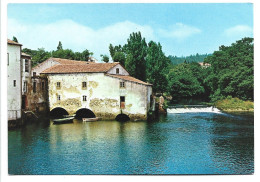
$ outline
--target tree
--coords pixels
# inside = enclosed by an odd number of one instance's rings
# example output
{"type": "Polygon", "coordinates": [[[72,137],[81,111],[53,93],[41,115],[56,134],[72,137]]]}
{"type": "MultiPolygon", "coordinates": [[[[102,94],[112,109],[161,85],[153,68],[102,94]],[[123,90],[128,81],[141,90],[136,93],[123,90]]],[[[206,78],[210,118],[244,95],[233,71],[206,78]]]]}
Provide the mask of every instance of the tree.
{"type": "Polygon", "coordinates": [[[110,62],[109,61],[109,57],[106,55],[101,55],[103,54],[99,55],[102,57],[102,61],[106,63],[110,62]]]}
{"type": "Polygon", "coordinates": [[[32,58],[33,62],[33,66],[38,64],[46,60],[51,57],[51,53],[47,51],[46,52],[44,48],[38,48],[38,49],[35,54],[32,58]]]}
{"type": "Polygon", "coordinates": [[[114,48],[112,44],[109,44],[109,48],[110,56],[113,57],[115,52],[114,48]]]}
{"type": "Polygon", "coordinates": [[[126,58],[124,53],[122,52],[115,52],[114,56],[112,58],[114,62],[118,62],[124,66],[125,66],[125,64],[126,58]]]}
{"type": "Polygon", "coordinates": [[[190,68],[190,64],[186,64],[184,63],[178,65],[171,70],[169,74],[169,82],[170,90],[169,90],[173,98],[177,99],[197,97],[203,94],[204,93],[204,89],[203,87],[195,76],[191,69],[190,68]]]}
{"type": "Polygon", "coordinates": [[[82,54],[82,60],[84,61],[88,61],[90,56],[91,56],[94,54],[87,49],[83,51],[82,54]]]}
{"type": "Polygon", "coordinates": [[[69,49],[58,49],[60,50],[52,51],[52,57],[58,58],[69,59],[73,60],[75,57],[75,55],[73,51],[69,49]]]}
{"type": "Polygon", "coordinates": [[[132,55],[133,54],[129,54],[126,56],[126,60],[125,65],[126,69],[129,73],[130,75],[134,75],[135,71],[136,71],[136,67],[134,59],[132,55]]]}
{"type": "MultiPolygon", "coordinates": [[[[140,32],[136,32],[138,33],[134,33],[130,34],[130,36],[127,41],[127,44],[124,46],[127,54],[131,54],[133,56],[133,60],[134,60],[133,64],[135,64],[135,69],[132,76],[144,81],[146,80],[146,70],[145,72],[146,67],[146,63],[145,59],[147,50],[147,45],[144,37],[143,39],[140,32]]],[[[126,68],[127,70],[127,67],[126,68]]]]}
{"type": "Polygon", "coordinates": [[[16,38],[14,35],[12,40],[15,42],[19,43],[17,38],[16,38]]]}
{"type": "Polygon", "coordinates": [[[61,41],[59,41],[57,48],[57,50],[62,50],[63,49],[61,41]]]}
{"type": "Polygon", "coordinates": [[[153,84],[153,88],[154,92],[158,92],[158,91],[162,93],[166,91],[168,87],[168,83],[167,76],[169,69],[170,60],[166,57],[162,51],[162,48],[159,42],[157,45],[155,42],[151,41],[148,44],[147,54],[146,59],[146,73],[147,81],[153,84]]]}
{"type": "Polygon", "coordinates": [[[220,46],[218,51],[216,51],[210,56],[205,59],[205,62],[211,64],[211,71],[206,80],[208,80],[211,87],[211,91],[210,96],[212,100],[217,100],[220,98],[231,96],[233,97],[237,97],[243,100],[253,100],[254,98],[253,94],[254,84],[254,78],[253,74],[254,70],[253,64],[254,60],[253,48],[254,50],[253,38],[244,38],[242,39],[235,42],[237,43],[232,43],[231,46],[220,46]]]}
{"type": "Polygon", "coordinates": [[[77,60],[82,60],[82,54],[79,52],[75,52],[74,55],[74,59],[77,60]]]}

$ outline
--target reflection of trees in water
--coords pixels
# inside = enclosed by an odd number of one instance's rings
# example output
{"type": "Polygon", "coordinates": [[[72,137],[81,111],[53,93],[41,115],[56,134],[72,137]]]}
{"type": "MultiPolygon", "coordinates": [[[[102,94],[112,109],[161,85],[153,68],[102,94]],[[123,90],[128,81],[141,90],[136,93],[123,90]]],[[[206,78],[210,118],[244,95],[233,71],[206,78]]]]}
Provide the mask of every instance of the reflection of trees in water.
{"type": "Polygon", "coordinates": [[[247,118],[239,116],[217,115],[213,118],[214,124],[214,128],[213,126],[211,132],[213,136],[211,139],[211,151],[210,155],[216,167],[220,171],[227,171],[223,173],[234,174],[249,174],[253,173],[254,167],[254,136],[253,121],[251,117],[247,118]]]}

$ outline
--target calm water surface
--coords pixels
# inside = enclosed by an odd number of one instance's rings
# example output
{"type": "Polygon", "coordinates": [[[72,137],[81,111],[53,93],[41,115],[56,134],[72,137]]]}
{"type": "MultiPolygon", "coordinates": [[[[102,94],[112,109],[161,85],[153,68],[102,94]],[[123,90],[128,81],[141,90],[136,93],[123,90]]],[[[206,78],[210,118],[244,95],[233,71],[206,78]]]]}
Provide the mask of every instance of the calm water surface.
{"type": "Polygon", "coordinates": [[[169,114],[166,116],[161,116],[159,120],[154,122],[148,122],[144,121],[132,122],[103,121],[93,122],[84,122],[77,120],[70,124],[53,125],[51,121],[37,123],[28,125],[23,128],[8,131],[8,152],[9,174],[252,174],[254,171],[254,140],[253,115],[241,115],[206,113],[185,113],[183,114],[169,114]]]}

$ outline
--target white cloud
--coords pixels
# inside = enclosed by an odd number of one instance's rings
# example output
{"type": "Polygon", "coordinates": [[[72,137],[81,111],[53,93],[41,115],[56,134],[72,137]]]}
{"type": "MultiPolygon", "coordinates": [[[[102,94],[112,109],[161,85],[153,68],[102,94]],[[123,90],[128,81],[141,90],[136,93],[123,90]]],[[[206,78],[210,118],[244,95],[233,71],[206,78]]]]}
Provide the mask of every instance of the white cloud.
{"type": "Polygon", "coordinates": [[[114,45],[125,44],[127,39],[132,32],[140,31],[142,34],[142,36],[149,40],[156,40],[154,34],[154,30],[150,26],[144,25],[139,25],[132,22],[127,21],[121,22],[96,30],[86,26],[77,23],[71,20],[62,20],[54,23],[46,24],[36,24],[32,25],[24,24],[14,19],[8,19],[8,37],[16,36],[19,42],[23,44],[23,47],[34,49],[43,47],[47,50],[55,50],[58,44],[58,41],[61,41],[64,49],[69,48],[75,51],[83,51],[85,48],[93,52],[95,57],[99,59],[100,54],[105,54],[109,55],[108,47],[111,42],[114,45]]]}
{"type": "Polygon", "coordinates": [[[173,25],[167,30],[163,29],[159,29],[159,32],[161,36],[175,39],[180,40],[186,39],[187,38],[195,34],[201,33],[201,30],[198,28],[187,25],[181,23],[177,23],[173,25]]]}
{"type": "Polygon", "coordinates": [[[231,37],[237,37],[241,38],[247,36],[252,36],[253,34],[253,29],[250,27],[246,25],[239,25],[232,27],[225,30],[224,33],[226,36],[231,37]]]}

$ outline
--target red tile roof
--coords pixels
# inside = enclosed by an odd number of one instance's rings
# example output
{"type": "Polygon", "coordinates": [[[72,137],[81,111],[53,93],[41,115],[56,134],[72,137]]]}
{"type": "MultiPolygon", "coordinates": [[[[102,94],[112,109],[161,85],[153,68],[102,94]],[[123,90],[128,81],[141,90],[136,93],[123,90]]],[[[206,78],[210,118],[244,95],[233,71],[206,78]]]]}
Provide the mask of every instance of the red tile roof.
{"type": "Polygon", "coordinates": [[[94,62],[81,61],[75,60],[66,59],[58,58],[51,58],[53,57],[49,58],[45,61],[44,61],[41,63],[33,67],[33,69],[37,68],[44,64],[46,61],[51,60],[58,62],[60,64],[66,65],[67,64],[93,64],[94,62]]]}
{"type": "Polygon", "coordinates": [[[113,62],[115,63],[103,63],[85,64],[65,64],[55,65],[43,71],[42,73],[47,74],[54,74],[71,73],[89,73],[102,72],[104,73],[108,71],[115,66],[119,64],[118,62],[113,62]]]}
{"type": "Polygon", "coordinates": [[[22,46],[22,44],[16,42],[9,39],[7,39],[7,43],[10,44],[15,45],[22,46]]]}
{"type": "Polygon", "coordinates": [[[123,75],[117,75],[107,74],[105,75],[110,76],[116,78],[117,78],[128,81],[137,83],[145,85],[149,85],[152,86],[152,84],[144,82],[131,76],[123,75]]]}
{"type": "Polygon", "coordinates": [[[48,61],[49,59],[59,62],[61,64],[94,64],[94,62],[83,61],[73,60],[68,59],[56,58],[49,58],[48,61]]]}

